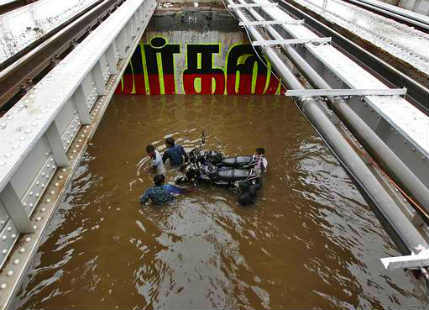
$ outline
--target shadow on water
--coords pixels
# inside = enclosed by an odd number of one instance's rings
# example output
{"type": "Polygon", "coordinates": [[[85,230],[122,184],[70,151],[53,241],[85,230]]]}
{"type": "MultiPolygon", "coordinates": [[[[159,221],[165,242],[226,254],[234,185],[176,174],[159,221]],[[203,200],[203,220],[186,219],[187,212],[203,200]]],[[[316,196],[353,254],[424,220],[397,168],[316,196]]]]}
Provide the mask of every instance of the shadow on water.
{"type": "MultiPolygon", "coordinates": [[[[141,97],[135,96],[114,98],[76,174],[66,197],[54,217],[15,302],[17,309],[301,309],[423,309],[429,305],[423,291],[410,275],[402,271],[386,272],[379,261],[380,257],[399,254],[391,241],[350,179],[293,105],[281,97],[215,97],[181,96],[141,97]],[[145,144],[154,143],[161,151],[165,137],[172,136],[188,150],[198,144],[202,129],[208,132],[207,146],[231,154],[250,154],[259,146],[266,147],[269,169],[263,190],[256,205],[246,209],[237,205],[235,195],[224,189],[203,186],[191,194],[178,198],[171,206],[159,207],[151,206],[139,207],[138,197],[151,183],[151,177],[138,167],[145,155],[145,144]]],[[[169,170],[168,181],[172,180],[177,172],[169,170]]]]}

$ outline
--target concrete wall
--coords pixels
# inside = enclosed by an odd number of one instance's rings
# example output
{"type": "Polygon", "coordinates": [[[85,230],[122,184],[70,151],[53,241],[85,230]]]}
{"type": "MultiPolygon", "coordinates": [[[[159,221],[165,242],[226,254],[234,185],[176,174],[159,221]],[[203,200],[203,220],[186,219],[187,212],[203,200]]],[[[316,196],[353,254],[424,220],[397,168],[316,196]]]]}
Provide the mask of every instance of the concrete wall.
{"type": "Polygon", "coordinates": [[[246,36],[235,20],[223,9],[223,5],[217,4],[199,4],[198,9],[180,4],[169,4],[163,8],[159,8],[142,38],[140,45],[135,52],[130,63],[116,92],[118,94],[142,94],[146,95],[181,94],[223,94],[227,95],[268,94],[278,94],[284,91],[279,82],[271,72],[271,66],[266,60],[262,61],[255,53],[246,36]]]}

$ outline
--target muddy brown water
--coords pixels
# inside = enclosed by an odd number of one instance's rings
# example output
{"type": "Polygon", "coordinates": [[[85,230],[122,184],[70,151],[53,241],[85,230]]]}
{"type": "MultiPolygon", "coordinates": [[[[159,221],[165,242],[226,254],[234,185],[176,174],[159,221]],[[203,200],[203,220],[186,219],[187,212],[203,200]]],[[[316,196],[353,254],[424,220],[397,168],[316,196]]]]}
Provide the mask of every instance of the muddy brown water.
{"type": "MultiPolygon", "coordinates": [[[[384,271],[379,258],[399,253],[352,181],[293,104],[285,101],[284,97],[228,97],[168,96],[158,97],[114,97],[76,173],[68,194],[56,213],[18,293],[14,307],[18,309],[317,309],[427,309],[429,303],[421,284],[405,271],[384,271]],[[146,188],[152,184],[150,175],[146,173],[137,176],[137,164],[145,155],[145,145],[152,142],[162,149],[165,137],[172,136],[188,150],[198,144],[202,129],[207,132],[207,147],[220,150],[227,154],[251,154],[256,147],[266,147],[269,169],[263,189],[256,204],[251,207],[242,207],[237,204],[235,195],[227,190],[213,187],[202,187],[188,195],[180,197],[172,205],[161,207],[139,206],[138,198],[146,188]]],[[[167,179],[172,180],[177,172],[169,169],[167,179]]]]}

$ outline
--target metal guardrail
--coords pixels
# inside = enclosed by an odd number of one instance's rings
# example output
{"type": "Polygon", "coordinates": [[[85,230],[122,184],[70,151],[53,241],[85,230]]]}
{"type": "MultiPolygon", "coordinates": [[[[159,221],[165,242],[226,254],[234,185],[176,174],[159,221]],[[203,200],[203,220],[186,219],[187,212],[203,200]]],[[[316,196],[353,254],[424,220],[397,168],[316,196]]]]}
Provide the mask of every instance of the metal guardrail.
{"type": "Polygon", "coordinates": [[[12,57],[15,61],[0,72],[0,109],[4,105],[9,105],[9,100],[18,94],[24,93],[26,88],[30,86],[35,78],[59,61],[59,57],[69,50],[92,29],[104,19],[120,5],[125,0],[109,0],[105,1],[98,1],[93,5],[76,16],[66,23],[67,25],[62,24],[60,30],[53,31],[54,35],[41,39],[43,43],[37,41],[29,46],[33,49],[28,52],[24,51],[12,57]]]}
{"type": "Polygon", "coordinates": [[[16,9],[5,14],[0,15],[0,70],[2,70],[20,57],[63,28],[104,0],[70,0],[63,2],[52,0],[37,0],[36,2],[16,9]]]}
{"type": "Polygon", "coordinates": [[[89,139],[93,134],[139,41],[156,7],[156,0],[128,0],[97,28],[10,110],[0,121],[0,265],[4,265],[0,273],[0,309],[5,309],[9,304],[28,265],[49,220],[62,197],[89,139]]]}
{"type": "Polygon", "coordinates": [[[39,1],[37,0],[4,0],[0,1],[0,14],[2,14],[28,4],[32,2],[39,1]]]}

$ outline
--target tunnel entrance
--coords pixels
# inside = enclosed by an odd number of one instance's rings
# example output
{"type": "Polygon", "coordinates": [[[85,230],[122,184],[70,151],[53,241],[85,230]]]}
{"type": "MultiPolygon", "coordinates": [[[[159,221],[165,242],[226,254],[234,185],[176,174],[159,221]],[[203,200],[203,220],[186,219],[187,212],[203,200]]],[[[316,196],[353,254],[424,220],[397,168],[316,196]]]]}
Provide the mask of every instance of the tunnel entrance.
{"type": "Polygon", "coordinates": [[[191,10],[183,8],[183,4],[176,4],[180,10],[173,10],[177,6],[162,5],[152,19],[124,74],[121,82],[116,90],[116,94],[155,95],[171,95],[175,94],[200,95],[268,95],[283,94],[285,90],[273,72],[270,63],[265,57],[259,56],[249,42],[245,32],[239,28],[236,20],[224,9],[223,5],[212,3],[202,4],[206,6],[191,10]]]}

